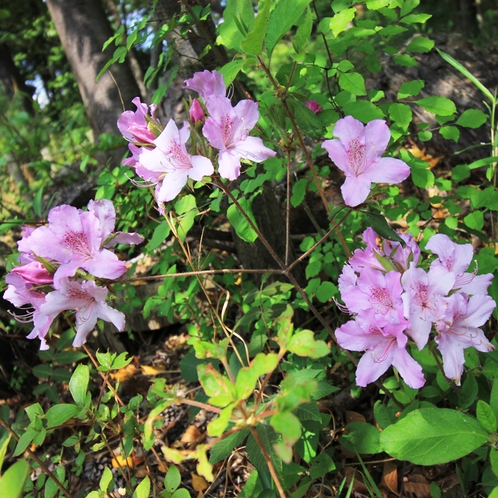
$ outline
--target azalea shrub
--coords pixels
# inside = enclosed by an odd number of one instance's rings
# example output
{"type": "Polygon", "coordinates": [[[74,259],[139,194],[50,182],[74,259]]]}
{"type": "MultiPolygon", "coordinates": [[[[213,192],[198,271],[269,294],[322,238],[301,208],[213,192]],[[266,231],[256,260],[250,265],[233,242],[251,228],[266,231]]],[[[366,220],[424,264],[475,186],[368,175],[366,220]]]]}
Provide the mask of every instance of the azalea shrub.
{"type": "MultiPolygon", "coordinates": [[[[135,110],[124,111],[116,125],[130,149],[119,168],[102,174],[96,196],[84,210],[65,205],[52,208],[43,227],[26,226],[6,280],[4,298],[18,308],[16,319],[32,324],[28,338],[39,340],[41,351],[56,364],[68,352],[75,369],[64,374],[70,393],[63,400],[46,385],[42,393],[51,393],[51,408],[37,403],[27,408],[25,421],[14,426],[14,456],[38,459],[31,447],[42,447],[47,437],[61,427],[80,426],[62,443],[75,453],[73,468],[54,458],[55,475],[43,461],[34,461],[48,473],[52,494],[70,495],[69,471],[81,475],[86,451],[109,450],[110,437],[117,434],[122,460],[116,465],[126,481],[124,492],[138,496],[187,496],[177,467],[194,460],[197,477],[212,483],[222,462],[243,446],[254,470],[238,496],[316,496],[317,482],[349,497],[355,484],[345,469],[339,447],[356,455],[370,496],[382,494],[365,464],[372,454],[424,465],[455,463],[461,475],[470,465],[479,466],[479,478],[460,479],[463,492],[498,494],[498,403],[496,338],[496,220],[496,97],[452,56],[440,51],[441,60],[469,79],[484,96],[488,114],[479,109],[457,109],[451,99],[435,95],[419,98],[424,81],[403,82],[393,103],[380,89],[368,88],[368,74],[380,72],[383,53],[401,67],[417,65],[415,54],[432,51],[435,43],[421,33],[428,16],[419,12],[417,0],[333,1],[330,16],[321,17],[307,0],[260,1],[255,9],[250,1],[228,0],[216,40],[231,54],[231,60],[217,69],[198,71],[183,82],[186,95],[183,123],[158,117],[157,104],[166,89],[159,89],[149,102],[133,99],[135,110]],[[127,353],[90,351],[85,345],[90,333],[106,322],[125,331],[125,313],[155,313],[186,324],[190,352],[179,362],[183,379],[201,386],[195,399],[164,377],[157,376],[146,394],[124,400],[110,378],[133,361],[127,353]],[[458,166],[443,180],[408,145],[414,136],[427,141],[433,132],[458,142],[455,130],[489,125],[492,149],[486,158],[458,166]],[[184,450],[164,442],[156,452],[156,433],[167,410],[179,404],[211,413],[206,429],[208,438],[184,450]],[[205,229],[228,223],[238,241],[260,244],[274,262],[271,267],[245,268],[241,260],[220,251],[207,253],[191,234],[195,222],[205,229]],[[161,285],[154,295],[112,306],[111,296],[117,288],[134,298],[134,261],[119,259],[113,249],[134,245],[154,263],[142,279],[156,280],[161,285]],[[255,206],[263,197],[264,189],[279,193],[285,221],[283,253],[260,226],[255,206]],[[366,387],[372,402],[368,421],[347,422],[341,413],[328,413],[323,402],[347,392],[360,400],[366,387]],[[156,457],[162,473],[131,478],[127,470],[138,450],[156,457]],[[291,237],[291,212],[305,213],[312,229],[294,246],[291,237]],[[236,98],[237,79],[254,81],[247,98],[236,98]],[[434,127],[413,118],[415,107],[433,116],[434,127]],[[339,201],[328,194],[332,179],[340,178],[339,201]],[[470,182],[471,171],[484,168],[482,184],[470,182]],[[318,203],[324,214],[318,222],[307,203],[318,203]],[[97,402],[91,379],[103,377],[97,402]],[[116,179],[126,182],[126,192],[115,192],[116,179]],[[147,226],[143,204],[156,227],[147,226]],[[115,230],[118,209],[124,221],[115,230]],[[443,218],[434,216],[436,208],[447,212],[443,218]],[[55,322],[68,330],[54,332],[55,322]]],[[[17,487],[36,497],[35,483],[27,478],[29,465],[20,457],[16,474],[6,472],[0,483],[21,474],[17,487]]],[[[108,468],[88,497],[105,496],[116,484],[108,468]]],[[[177,22],[182,28],[208,12],[197,11],[177,22]]],[[[40,371],[40,378],[51,380],[54,371],[40,371]]],[[[436,484],[429,490],[434,498],[442,493],[436,484]]]]}

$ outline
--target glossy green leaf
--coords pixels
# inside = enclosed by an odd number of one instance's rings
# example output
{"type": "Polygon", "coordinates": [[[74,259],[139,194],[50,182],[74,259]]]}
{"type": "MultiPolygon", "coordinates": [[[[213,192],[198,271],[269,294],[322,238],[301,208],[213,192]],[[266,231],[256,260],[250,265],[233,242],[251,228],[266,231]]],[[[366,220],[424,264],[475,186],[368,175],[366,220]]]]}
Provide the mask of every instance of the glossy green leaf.
{"type": "Polygon", "coordinates": [[[248,33],[244,40],[241,41],[240,45],[243,52],[250,55],[261,55],[263,47],[264,38],[268,31],[268,25],[270,17],[270,8],[272,3],[271,0],[260,0],[258,7],[258,14],[255,20],[253,29],[248,33]]]}
{"type": "Polygon", "coordinates": [[[373,425],[363,422],[352,422],[345,427],[346,434],[339,439],[340,444],[346,448],[347,450],[361,454],[375,454],[381,452],[382,448],[380,442],[380,436],[381,432],[373,425]]]}
{"type": "Polygon", "coordinates": [[[456,143],[457,143],[460,137],[460,130],[455,126],[444,126],[439,130],[441,135],[446,139],[448,140],[452,140],[456,143]]]}
{"type": "Polygon", "coordinates": [[[469,128],[477,128],[483,125],[488,120],[489,116],[481,110],[477,109],[468,109],[463,112],[457,120],[456,123],[458,125],[469,128]]]}
{"type": "MultiPolygon", "coordinates": [[[[246,242],[253,242],[257,239],[258,235],[250,225],[246,219],[239,210],[236,205],[233,204],[228,207],[227,213],[227,217],[231,225],[239,237],[246,242]]],[[[251,208],[251,204],[252,202],[244,198],[242,198],[237,200],[241,206],[248,215],[254,224],[256,224],[251,208]]]]}
{"type": "Polygon", "coordinates": [[[145,476],[145,477],[140,483],[135,490],[133,494],[133,498],[147,498],[149,497],[150,489],[151,485],[149,476],[145,476]]]}
{"type": "Polygon", "coordinates": [[[477,412],[476,410],[477,419],[479,422],[488,432],[493,433],[497,431],[498,427],[498,423],[497,418],[493,410],[490,405],[482,400],[478,400],[477,405],[477,412]]]}
{"type": "Polygon", "coordinates": [[[367,123],[375,119],[382,119],[385,117],[384,113],[381,109],[370,102],[365,100],[359,100],[352,102],[348,103],[343,106],[343,109],[346,115],[350,115],[364,123],[367,123]]]}
{"type": "Polygon", "coordinates": [[[75,416],[81,411],[81,407],[74,404],[58,404],[51,407],[46,413],[45,417],[47,421],[47,428],[57,427],[62,425],[70,419],[75,416]]]}
{"type": "Polygon", "coordinates": [[[429,112],[432,113],[443,116],[450,116],[456,112],[456,107],[453,101],[445,97],[435,96],[431,96],[415,101],[415,102],[429,112]]]}
{"type": "Polygon", "coordinates": [[[253,29],[255,19],[253,6],[251,0],[229,0],[223,14],[223,20],[218,29],[219,34],[217,42],[227,47],[242,52],[241,43],[246,37],[249,32],[253,29]]]}
{"type": "Polygon", "coordinates": [[[363,96],[367,94],[365,87],[365,82],[363,77],[360,73],[354,72],[347,72],[345,73],[340,73],[338,78],[339,84],[342,89],[350,92],[351,94],[359,96],[363,96]]]}
{"type": "Polygon", "coordinates": [[[69,389],[74,400],[78,405],[84,405],[85,403],[89,380],[89,370],[88,366],[79,364],[76,368],[70,379],[69,384],[69,389]]]}
{"type": "Polygon", "coordinates": [[[22,494],[25,483],[30,471],[30,465],[25,459],[21,459],[13,464],[2,476],[0,479],[0,496],[7,498],[19,498],[22,494]]]}
{"type": "Polygon", "coordinates": [[[455,410],[440,408],[422,408],[413,411],[394,424],[386,428],[381,434],[381,445],[388,454],[400,460],[406,460],[418,465],[432,465],[441,464],[456,460],[470,453],[485,443],[488,439],[487,433],[477,421],[471,416],[455,410]]]}
{"type": "Polygon", "coordinates": [[[279,0],[270,15],[265,41],[265,44],[268,54],[271,55],[278,41],[289,31],[292,26],[296,25],[299,20],[305,12],[311,0],[279,0]]]}
{"type": "Polygon", "coordinates": [[[337,37],[341,33],[345,31],[349,23],[355,18],[356,12],[356,8],[348,8],[339,12],[333,17],[329,19],[329,28],[332,32],[335,37],[337,37]]]}
{"type": "Polygon", "coordinates": [[[430,39],[423,36],[418,36],[413,38],[406,48],[406,52],[423,52],[421,53],[429,52],[434,47],[435,43],[434,41],[430,39]]]}
{"type": "Polygon", "coordinates": [[[407,130],[409,125],[412,120],[412,113],[411,109],[408,105],[404,104],[396,103],[392,103],[389,108],[389,116],[398,126],[404,130],[407,130]]]}
{"type": "Polygon", "coordinates": [[[148,251],[152,251],[161,245],[166,239],[170,234],[170,227],[167,221],[163,220],[154,230],[152,237],[148,243],[146,247],[148,251]]]}
{"type": "Polygon", "coordinates": [[[425,86],[425,82],[422,80],[415,80],[403,83],[399,88],[397,98],[402,99],[418,95],[423,87],[425,86]]]}

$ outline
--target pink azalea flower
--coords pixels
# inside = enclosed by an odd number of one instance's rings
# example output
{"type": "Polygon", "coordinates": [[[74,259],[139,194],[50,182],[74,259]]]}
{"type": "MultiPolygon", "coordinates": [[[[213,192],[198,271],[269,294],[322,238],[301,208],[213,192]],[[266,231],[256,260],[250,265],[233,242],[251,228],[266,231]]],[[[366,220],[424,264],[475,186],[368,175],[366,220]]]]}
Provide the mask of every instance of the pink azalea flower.
{"type": "Polygon", "coordinates": [[[317,113],[322,111],[323,109],[323,107],[315,100],[309,100],[304,103],[306,107],[310,109],[313,113],[317,114],[317,113]]]}
{"type": "MultiPolygon", "coordinates": [[[[115,279],[121,276],[126,270],[125,262],[119,260],[115,254],[102,246],[107,243],[110,236],[110,223],[104,219],[103,211],[112,212],[112,220],[114,215],[114,207],[110,201],[103,200],[96,203],[90,203],[90,210],[86,212],[71,206],[65,205],[59,206],[51,210],[48,216],[48,225],[37,228],[27,237],[22,239],[18,244],[20,252],[30,255],[34,255],[59,264],[54,276],[54,288],[59,288],[61,279],[73,276],[80,267],[96,277],[102,278],[115,279]]],[[[136,243],[143,239],[139,236],[133,233],[129,243],[136,243]]]]}
{"type": "Polygon", "coordinates": [[[45,303],[40,308],[41,313],[52,319],[56,317],[60,312],[67,310],[76,310],[76,327],[77,331],[76,336],[73,342],[73,346],[78,347],[85,343],[88,335],[93,329],[96,323],[98,318],[114,324],[119,331],[124,330],[125,320],[124,314],[107,305],[105,302],[108,292],[106,288],[97,286],[93,280],[79,282],[63,279],[59,290],[47,294],[45,303]]]}
{"type": "Polygon", "coordinates": [[[339,139],[327,140],[323,143],[323,147],[327,150],[331,159],[346,175],[346,179],[341,188],[345,204],[352,207],[357,206],[365,201],[370,191],[372,182],[393,183],[398,183],[406,179],[410,173],[410,167],[399,159],[388,157],[382,158],[390,138],[390,132],[385,120],[373,120],[365,126],[359,121],[350,116],[338,120],[334,128],[334,135],[339,139]]]}
{"type": "Polygon", "coordinates": [[[221,177],[234,181],[240,174],[240,159],[245,158],[258,163],[276,155],[274,151],[264,146],[263,141],[257,137],[250,137],[249,133],[257,123],[259,116],[257,103],[250,100],[242,100],[233,108],[228,98],[218,95],[213,95],[208,100],[206,106],[210,116],[206,121],[203,128],[203,133],[212,147],[219,150],[219,172],[221,177]]]}
{"type": "Polygon", "coordinates": [[[404,323],[404,327],[407,328],[407,322],[403,319],[402,288],[400,282],[400,273],[396,271],[392,271],[385,273],[369,268],[365,268],[361,273],[357,279],[356,286],[345,289],[342,293],[342,298],[348,309],[352,313],[357,313],[373,309],[377,317],[383,319],[390,323],[404,323]]]}
{"type": "Polygon", "coordinates": [[[420,365],[406,352],[407,338],[403,332],[404,324],[386,323],[380,326],[373,310],[369,310],[358,315],[355,320],[351,320],[336,330],[336,337],[339,345],[346,349],[354,351],[366,351],[359,362],[356,373],[356,382],[358,386],[364,387],[368,384],[375,381],[388,370],[391,365],[395,367],[401,376],[410,387],[417,389],[423,386],[425,382],[420,365]]]}
{"type": "Polygon", "coordinates": [[[204,176],[213,175],[214,169],[210,160],[204,156],[188,154],[185,145],[190,135],[190,131],[187,122],[180,131],[171,119],[164,130],[154,142],[156,148],[152,150],[144,149],[140,155],[140,165],[152,175],[157,175],[158,181],[156,189],[156,200],[159,204],[170,201],[175,198],[187,182],[188,177],[200,182],[204,176]]]}
{"type": "Polygon", "coordinates": [[[215,70],[213,71],[204,70],[204,71],[195,73],[192,78],[185,80],[185,85],[184,87],[197,92],[203,99],[206,102],[208,98],[214,95],[219,95],[224,97],[226,94],[226,87],[222,75],[215,70]]]}
{"type": "Polygon", "coordinates": [[[448,297],[448,305],[444,317],[435,324],[438,334],[435,339],[443,358],[445,376],[453,380],[459,386],[465,360],[464,355],[464,349],[473,347],[479,351],[486,352],[492,351],[496,348],[487,340],[480,328],[488,320],[496,305],[495,301],[490,296],[476,295],[468,299],[461,292],[448,297]]]}
{"type": "Polygon", "coordinates": [[[427,273],[422,269],[417,267],[412,263],[409,269],[403,273],[401,280],[403,288],[405,291],[402,296],[405,316],[410,320],[411,326],[410,335],[414,340],[420,351],[427,344],[433,323],[445,312],[447,302],[445,298],[452,288],[454,283],[454,278],[449,278],[446,272],[441,268],[433,268],[427,273]]]}
{"type": "Polygon", "coordinates": [[[138,109],[135,112],[131,111],[127,111],[123,112],[117,123],[118,128],[124,137],[131,141],[134,141],[140,143],[150,144],[154,141],[155,137],[149,126],[150,121],[159,124],[154,117],[156,106],[153,104],[149,106],[146,104],[141,103],[140,97],[136,97],[132,101],[138,109]]]}
{"type": "Polygon", "coordinates": [[[12,271],[6,275],[5,280],[8,285],[3,297],[17,308],[26,311],[21,314],[15,314],[13,315],[20,323],[33,322],[33,328],[31,332],[27,337],[29,339],[39,338],[41,342],[40,349],[45,350],[49,348],[45,338],[54,319],[51,318],[41,312],[41,306],[46,302],[46,297],[44,293],[35,290],[33,283],[27,281],[19,274],[12,271]]]}

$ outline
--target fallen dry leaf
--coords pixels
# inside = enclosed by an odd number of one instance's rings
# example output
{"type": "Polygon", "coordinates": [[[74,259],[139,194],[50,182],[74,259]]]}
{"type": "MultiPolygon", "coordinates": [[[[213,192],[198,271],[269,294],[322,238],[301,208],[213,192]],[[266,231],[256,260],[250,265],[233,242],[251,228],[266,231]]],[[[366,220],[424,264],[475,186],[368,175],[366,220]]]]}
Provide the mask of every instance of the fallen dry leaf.
{"type": "Polygon", "coordinates": [[[403,495],[407,497],[420,498],[431,498],[430,489],[430,485],[425,483],[411,482],[405,482],[403,485],[403,495]]]}
{"type": "Polygon", "coordinates": [[[162,373],[166,370],[164,366],[154,366],[140,365],[140,369],[141,369],[143,374],[149,376],[154,376],[158,375],[162,373]]]}
{"type": "Polygon", "coordinates": [[[202,476],[199,476],[193,473],[191,473],[193,489],[198,492],[201,492],[208,488],[209,484],[202,476]]]}
{"type": "Polygon", "coordinates": [[[366,420],[364,416],[357,412],[350,411],[346,411],[345,414],[345,420],[347,424],[354,422],[366,422],[366,420]]]}
{"type": "Polygon", "coordinates": [[[134,363],[131,363],[125,367],[118,370],[117,371],[110,374],[110,377],[114,380],[122,382],[134,376],[138,371],[138,370],[134,363]]]}
{"type": "Polygon", "coordinates": [[[183,443],[190,444],[197,442],[198,442],[203,438],[203,434],[198,430],[196,426],[192,425],[187,428],[181,439],[182,444],[183,443]]]}
{"type": "Polygon", "coordinates": [[[382,481],[380,485],[385,487],[389,491],[393,493],[398,494],[398,482],[397,463],[393,461],[389,461],[384,463],[383,470],[383,474],[382,481]]]}

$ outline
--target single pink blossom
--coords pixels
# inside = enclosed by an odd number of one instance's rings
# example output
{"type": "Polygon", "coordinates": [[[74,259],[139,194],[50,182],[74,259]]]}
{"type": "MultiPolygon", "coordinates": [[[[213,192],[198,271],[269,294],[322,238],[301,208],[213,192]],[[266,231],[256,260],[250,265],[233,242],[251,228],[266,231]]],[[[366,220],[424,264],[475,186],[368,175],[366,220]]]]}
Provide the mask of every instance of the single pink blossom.
{"type": "Polygon", "coordinates": [[[205,122],[205,115],[204,110],[202,106],[197,98],[193,99],[193,100],[189,110],[189,114],[191,121],[193,124],[197,124],[198,122],[203,123],[205,122]]]}
{"type": "Polygon", "coordinates": [[[257,103],[250,100],[242,100],[233,108],[228,98],[218,95],[214,95],[207,101],[206,106],[210,116],[206,121],[203,127],[203,133],[212,147],[219,150],[219,172],[221,177],[234,180],[240,175],[241,157],[256,162],[261,162],[276,155],[275,151],[267,148],[259,137],[250,137],[249,133],[257,123],[259,116],[257,103]]]}
{"type": "Polygon", "coordinates": [[[463,366],[465,362],[464,350],[471,347],[483,352],[488,352],[496,349],[486,338],[480,327],[486,323],[496,305],[495,301],[489,296],[478,295],[472,296],[469,300],[463,293],[452,294],[448,299],[448,306],[444,315],[436,324],[437,335],[435,339],[443,358],[444,372],[446,377],[454,380],[456,384],[460,385],[461,376],[463,372],[463,366]]]}
{"type": "Polygon", "coordinates": [[[409,269],[403,273],[401,280],[404,291],[402,295],[405,317],[409,319],[412,327],[408,333],[413,339],[420,351],[427,344],[433,323],[437,321],[444,313],[447,306],[447,302],[446,297],[452,288],[454,283],[454,278],[448,277],[447,273],[441,268],[432,268],[427,272],[420,268],[416,268],[413,262],[409,269]]]}
{"type": "Polygon", "coordinates": [[[147,104],[141,103],[140,97],[136,97],[132,101],[138,109],[134,112],[132,111],[124,111],[118,120],[117,124],[118,128],[124,137],[131,141],[132,141],[144,144],[150,144],[154,141],[155,137],[154,133],[150,130],[150,123],[155,122],[159,124],[154,115],[157,106],[153,104],[149,106],[147,104]]]}
{"type": "Polygon", "coordinates": [[[385,323],[380,326],[373,310],[369,310],[358,315],[355,320],[351,320],[336,330],[336,337],[339,345],[345,349],[356,351],[366,351],[358,364],[356,375],[356,384],[363,387],[375,381],[388,370],[391,365],[395,367],[401,376],[410,387],[417,389],[423,386],[425,382],[420,365],[406,352],[407,338],[403,331],[405,325],[398,323],[385,323]]]}
{"type": "Polygon", "coordinates": [[[195,91],[203,98],[205,103],[208,99],[208,98],[214,95],[219,95],[224,97],[226,94],[226,88],[222,74],[215,70],[213,71],[204,70],[204,71],[195,73],[192,78],[185,80],[185,88],[195,91]]]}
{"type": "Polygon", "coordinates": [[[315,100],[309,100],[304,103],[306,107],[310,109],[313,113],[317,114],[317,113],[322,111],[323,109],[323,107],[315,100]]]}
{"type": "Polygon", "coordinates": [[[156,148],[152,150],[144,149],[140,155],[140,166],[158,177],[158,181],[156,189],[156,200],[159,204],[170,201],[175,198],[190,178],[199,182],[206,176],[211,176],[214,171],[213,165],[209,159],[200,155],[188,155],[185,144],[191,134],[187,122],[180,131],[171,119],[164,130],[154,142],[156,148]]]}
{"type": "Polygon", "coordinates": [[[61,288],[57,291],[51,292],[47,294],[45,303],[40,308],[41,313],[52,319],[56,317],[60,312],[67,310],[76,310],[76,327],[77,331],[76,336],[73,342],[73,346],[78,347],[85,343],[88,335],[93,329],[96,323],[98,318],[114,324],[119,331],[124,330],[125,322],[125,318],[124,314],[107,305],[105,302],[108,292],[106,288],[97,286],[93,280],[89,280],[81,282],[71,281],[66,278],[61,281],[61,288]]]}
{"type": "Polygon", "coordinates": [[[341,188],[345,204],[352,207],[357,206],[365,201],[370,191],[372,183],[398,183],[406,179],[410,173],[410,167],[399,159],[388,157],[381,157],[387,147],[390,137],[390,132],[385,120],[373,120],[365,126],[359,121],[349,115],[336,122],[334,129],[334,134],[338,139],[324,141],[323,146],[328,152],[330,159],[346,174],[346,179],[341,188]]]}

